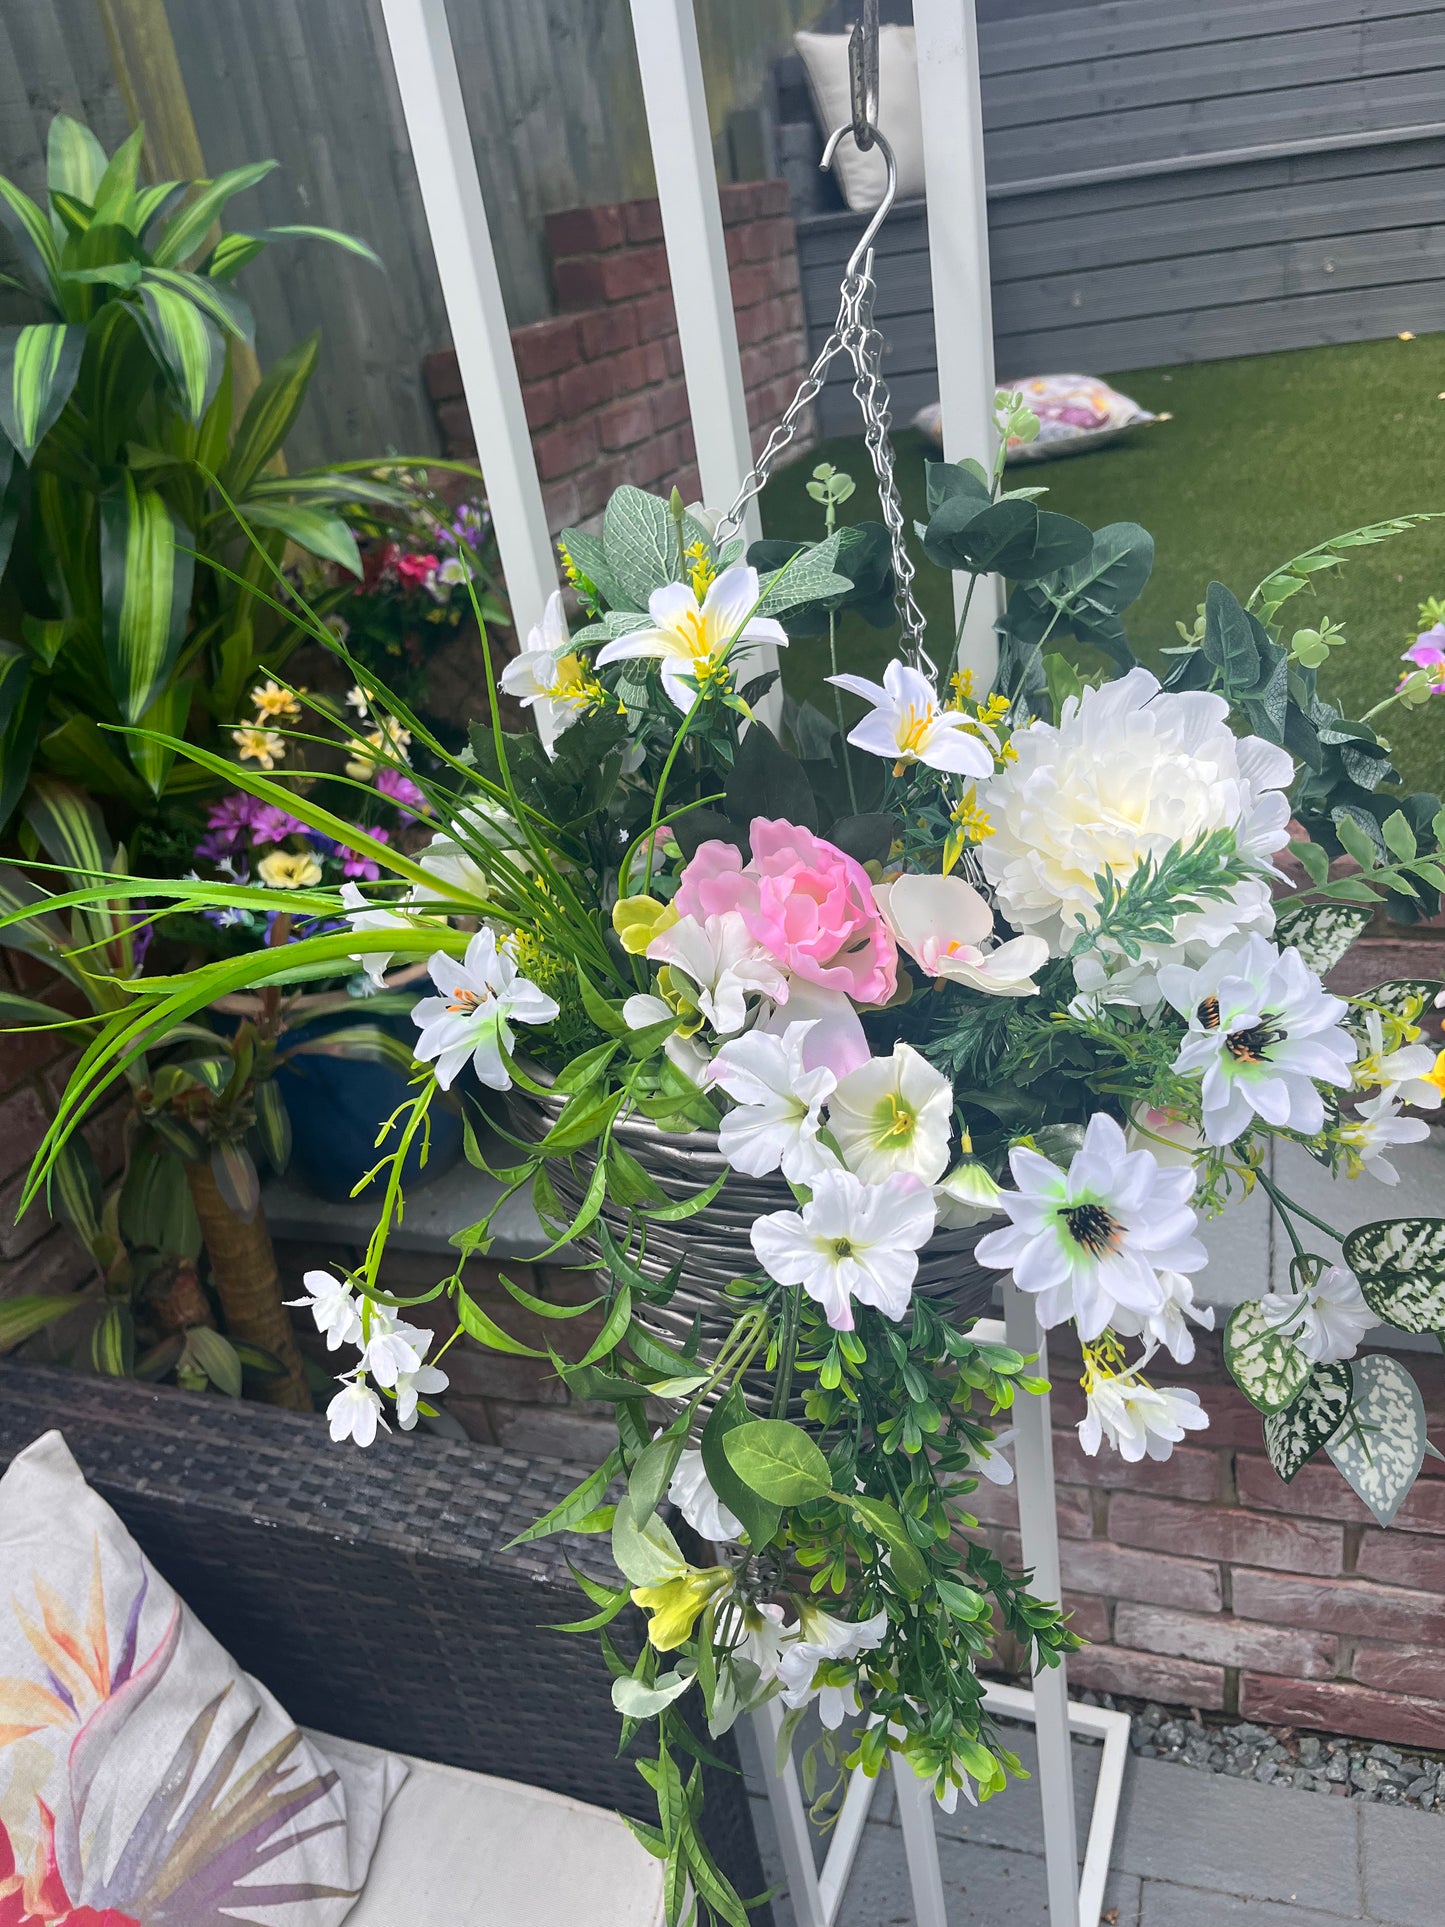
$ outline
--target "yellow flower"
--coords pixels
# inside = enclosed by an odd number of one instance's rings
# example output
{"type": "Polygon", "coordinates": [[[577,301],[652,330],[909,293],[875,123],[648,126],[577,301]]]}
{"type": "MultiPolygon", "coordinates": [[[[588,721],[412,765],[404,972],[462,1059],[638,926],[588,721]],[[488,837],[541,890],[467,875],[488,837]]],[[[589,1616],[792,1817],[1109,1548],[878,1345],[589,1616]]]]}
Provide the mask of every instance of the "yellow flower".
{"type": "Polygon", "coordinates": [[[405,763],[410,761],[408,753],[412,739],[410,732],[388,717],[382,726],[367,733],[364,738],[353,737],[347,746],[351,754],[345,766],[346,773],[358,781],[368,781],[378,766],[389,758],[405,763]]]}
{"type": "Polygon", "coordinates": [[[269,681],[252,689],[250,699],[259,723],[281,720],[297,720],[301,714],[301,704],[292,692],[274,681],[269,681]]]}
{"type": "Polygon", "coordinates": [[[296,889],[309,887],[321,882],[322,872],[316,857],[309,851],[297,853],[277,849],[271,852],[258,863],[257,872],[263,884],[274,889],[296,889]]]}
{"type": "Polygon", "coordinates": [[[231,735],[242,761],[254,761],[264,770],[272,770],[286,755],[286,745],[282,735],[258,726],[242,726],[232,730],[231,735]]]}
{"type": "Polygon", "coordinates": [[[690,1635],[698,1617],[709,1601],[731,1584],[732,1574],[728,1567],[719,1566],[706,1569],[686,1568],[677,1575],[659,1584],[635,1587],[630,1592],[633,1603],[653,1614],[648,1627],[648,1640],[659,1651],[673,1650],[683,1644],[690,1635]]]}
{"type": "Polygon", "coordinates": [[[638,895],[619,899],[612,911],[613,927],[625,950],[631,955],[645,955],[652,939],[678,921],[678,914],[674,908],[646,895],[638,895]]]}

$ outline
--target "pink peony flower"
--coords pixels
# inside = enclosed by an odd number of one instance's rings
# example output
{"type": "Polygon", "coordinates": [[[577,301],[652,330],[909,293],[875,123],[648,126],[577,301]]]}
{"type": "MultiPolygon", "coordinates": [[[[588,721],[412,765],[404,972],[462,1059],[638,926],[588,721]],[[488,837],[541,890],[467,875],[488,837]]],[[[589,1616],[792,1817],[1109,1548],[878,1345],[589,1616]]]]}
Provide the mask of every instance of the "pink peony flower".
{"type": "Polygon", "coordinates": [[[747,929],[791,974],[825,988],[840,990],[860,1004],[883,1004],[896,992],[897,946],[874,901],[871,881],[859,862],[803,827],[759,817],[753,820],[750,834],[754,860],[748,868],[757,876],[757,903],[739,903],[747,929]]]}
{"type": "Polygon", "coordinates": [[[720,841],[706,841],[699,846],[683,871],[673,901],[680,916],[691,916],[699,921],[757,904],[757,883],[752,871],[744,871],[742,856],[734,846],[720,841]]]}

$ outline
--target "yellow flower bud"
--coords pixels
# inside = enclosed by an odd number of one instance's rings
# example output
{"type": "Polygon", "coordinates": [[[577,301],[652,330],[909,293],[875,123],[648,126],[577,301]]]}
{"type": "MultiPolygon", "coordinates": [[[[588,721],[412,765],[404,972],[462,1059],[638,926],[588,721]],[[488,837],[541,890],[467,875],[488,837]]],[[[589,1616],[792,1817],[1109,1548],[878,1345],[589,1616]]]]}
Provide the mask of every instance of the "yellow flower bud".
{"type": "Polygon", "coordinates": [[[710,1600],[731,1584],[732,1574],[728,1567],[720,1566],[706,1569],[687,1568],[676,1576],[658,1584],[632,1588],[632,1602],[652,1614],[648,1629],[649,1642],[659,1651],[671,1651],[682,1645],[690,1635],[698,1617],[710,1600]]]}
{"type": "Polygon", "coordinates": [[[613,927],[625,950],[631,955],[645,955],[652,939],[678,921],[678,914],[674,908],[646,895],[638,895],[619,899],[612,911],[613,927]]]}

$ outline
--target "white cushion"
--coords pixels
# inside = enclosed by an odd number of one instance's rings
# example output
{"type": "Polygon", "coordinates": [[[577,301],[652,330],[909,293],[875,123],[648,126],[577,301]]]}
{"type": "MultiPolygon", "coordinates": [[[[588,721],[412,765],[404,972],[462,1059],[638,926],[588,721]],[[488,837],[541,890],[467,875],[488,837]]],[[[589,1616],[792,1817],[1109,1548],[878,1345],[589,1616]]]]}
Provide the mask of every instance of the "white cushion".
{"type": "MultiPolygon", "coordinates": [[[[925,190],[923,150],[915,33],[912,26],[884,25],[879,31],[879,129],[893,148],[898,172],[898,198],[921,197],[925,190]]],[[[848,36],[797,32],[793,41],[802,61],[823,137],[852,118],[848,57],[848,36]]],[[[833,165],[846,206],[855,211],[871,211],[881,203],[886,187],[886,163],[876,147],[860,152],[849,134],[840,139],[833,165]]]]}
{"type": "MultiPolygon", "coordinates": [[[[412,1758],[408,1777],[387,1813],[364,1890],[347,1917],[346,1927],[399,1927],[402,1922],[437,1927],[663,1927],[663,1865],[645,1850],[615,1813],[535,1787],[412,1758]]],[[[314,1742],[334,1760],[361,1764],[386,1757],[357,1742],[316,1734],[314,1742]]]]}

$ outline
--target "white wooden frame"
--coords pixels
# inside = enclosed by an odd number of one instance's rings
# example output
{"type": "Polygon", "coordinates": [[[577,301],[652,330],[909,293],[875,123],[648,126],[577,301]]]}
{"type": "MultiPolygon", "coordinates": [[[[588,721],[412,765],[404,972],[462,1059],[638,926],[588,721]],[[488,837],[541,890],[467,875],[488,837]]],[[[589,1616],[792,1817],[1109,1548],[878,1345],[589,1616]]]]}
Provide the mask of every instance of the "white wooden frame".
{"type": "MultiPolygon", "coordinates": [[[[465,392],[519,634],[533,626],[556,582],[553,552],[443,0],[380,0],[465,392]]],[[[631,0],[700,473],[706,499],[724,509],[732,502],[752,460],[693,0],[631,0]]],[[[945,450],[952,458],[991,449],[993,377],[974,0],[915,0],[945,450]]],[[[1068,1704],[1063,1666],[1038,1675],[1033,1693],[991,1687],[990,1704],[1034,1719],[1038,1734],[1051,1927],[1097,1927],[1127,1740],[1127,1717],[1068,1704]],[[1069,1738],[1070,1726],[1105,1739],[1105,1759],[1091,1827],[1082,1888],[1078,1887],[1069,1738]]],[[[800,1792],[790,1763],[772,1793],[799,1907],[813,1907],[806,1927],[828,1927],[836,1913],[866,1817],[871,1784],[852,1785],[823,1876],[814,1874],[800,1792]]],[[[1018,1406],[1017,1476],[1023,1557],[1041,1597],[1060,1597],[1049,1408],[1046,1395],[1018,1406]]],[[[896,1785],[919,1927],[944,1927],[944,1905],[926,1787],[905,1772],[896,1785]]],[[[992,673],[996,585],[979,585],[961,656],[986,687],[992,673]]],[[[1005,1286],[1005,1327],[1009,1344],[1047,1360],[1031,1301],[1005,1286]]],[[[754,504],[746,532],[758,532],[754,504]]]]}

